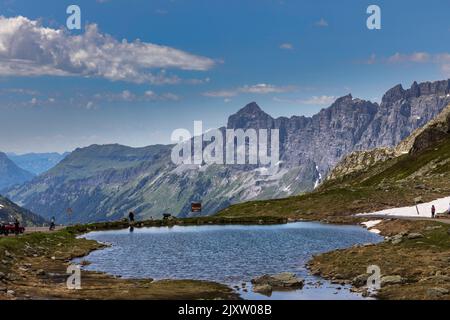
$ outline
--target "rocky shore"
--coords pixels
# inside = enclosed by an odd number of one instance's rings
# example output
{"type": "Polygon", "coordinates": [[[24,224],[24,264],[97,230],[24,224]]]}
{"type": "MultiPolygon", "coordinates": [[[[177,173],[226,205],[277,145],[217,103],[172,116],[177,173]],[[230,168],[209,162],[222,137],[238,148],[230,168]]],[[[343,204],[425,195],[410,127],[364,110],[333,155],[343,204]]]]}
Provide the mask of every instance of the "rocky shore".
{"type": "Polygon", "coordinates": [[[370,293],[367,287],[367,280],[369,276],[367,272],[368,267],[374,265],[379,266],[381,273],[381,287],[379,291],[371,293],[375,298],[401,300],[406,299],[435,300],[450,300],[450,225],[432,221],[420,221],[398,220],[393,219],[380,222],[376,227],[385,238],[384,242],[373,245],[360,245],[315,256],[308,264],[311,273],[332,281],[352,285],[354,291],[359,292],[368,297],[370,293]]]}

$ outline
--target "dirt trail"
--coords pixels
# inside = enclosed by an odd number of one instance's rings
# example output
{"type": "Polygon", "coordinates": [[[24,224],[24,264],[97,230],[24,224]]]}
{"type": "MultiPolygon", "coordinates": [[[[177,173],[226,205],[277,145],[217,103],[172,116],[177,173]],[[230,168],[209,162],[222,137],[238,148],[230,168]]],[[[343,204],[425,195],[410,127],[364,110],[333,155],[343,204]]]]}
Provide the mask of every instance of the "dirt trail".
{"type": "MultiPolygon", "coordinates": [[[[50,232],[49,227],[26,227],[25,229],[25,233],[45,232],[46,233],[50,232]]],[[[66,227],[64,226],[56,226],[55,229],[55,231],[61,230],[66,227]]]]}

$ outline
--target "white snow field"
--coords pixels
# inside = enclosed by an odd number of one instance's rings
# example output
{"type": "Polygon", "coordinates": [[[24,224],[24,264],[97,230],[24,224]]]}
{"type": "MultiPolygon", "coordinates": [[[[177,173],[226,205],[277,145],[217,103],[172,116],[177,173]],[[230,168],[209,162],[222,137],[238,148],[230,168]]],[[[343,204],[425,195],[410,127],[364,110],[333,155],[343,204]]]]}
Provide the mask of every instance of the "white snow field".
{"type": "Polygon", "coordinates": [[[415,206],[388,209],[370,213],[365,213],[357,214],[357,216],[388,216],[411,217],[424,217],[431,218],[431,208],[433,204],[436,208],[436,214],[448,212],[450,205],[450,197],[445,198],[438,199],[431,202],[418,204],[417,207],[415,206]]]}

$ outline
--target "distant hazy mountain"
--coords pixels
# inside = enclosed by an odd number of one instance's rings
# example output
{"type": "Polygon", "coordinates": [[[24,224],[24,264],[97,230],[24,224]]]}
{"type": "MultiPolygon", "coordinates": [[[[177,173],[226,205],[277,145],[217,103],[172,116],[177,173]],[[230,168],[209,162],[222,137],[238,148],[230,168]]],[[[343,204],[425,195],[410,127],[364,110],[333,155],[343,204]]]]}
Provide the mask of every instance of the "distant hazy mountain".
{"type": "Polygon", "coordinates": [[[17,184],[21,184],[32,179],[34,176],[33,174],[23,169],[18,167],[13,161],[9,159],[5,153],[0,152],[0,190],[10,187],[17,184]]]}
{"type": "Polygon", "coordinates": [[[56,166],[27,184],[11,189],[6,195],[47,218],[58,214],[60,220],[67,220],[66,209],[72,207],[74,220],[84,222],[122,218],[131,210],[135,211],[139,218],[158,217],[167,212],[181,217],[189,214],[191,201],[200,201],[204,204],[202,214],[212,214],[231,204],[254,199],[274,199],[312,190],[344,156],[354,151],[370,149],[376,147],[393,147],[418,128],[426,124],[443,110],[450,102],[450,80],[430,83],[414,84],[406,91],[399,85],[385,93],[381,104],[354,98],[350,95],[339,98],[330,106],[312,117],[301,116],[273,118],[262,110],[256,103],[251,103],[229,118],[227,128],[280,129],[280,170],[276,175],[262,176],[261,171],[253,166],[185,165],[177,167],[170,160],[171,146],[154,146],[143,148],[131,148],[119,145],[93,146],[76,150],[56,166]]]}
{"type": "Polygon", "coordinates": [[[38,175],[49,170],[57,164],[70,153],[65,153],[61,154],[57,153],[31,153],[19,155],[12,153],[7,153],[8,157],[19,167],[28,171],[36,175],[38,175]]]}
{"type": "Polygon", "coordinates": [[[43,218],[25,209],[20,207],[6,198],[5,198],[0,195],[0,222],[4,222],[6,223],[10,222],[14,222],[16,218],[23,224],[27,226],[37,226],[41,225],[46,222],[43,218]]]}

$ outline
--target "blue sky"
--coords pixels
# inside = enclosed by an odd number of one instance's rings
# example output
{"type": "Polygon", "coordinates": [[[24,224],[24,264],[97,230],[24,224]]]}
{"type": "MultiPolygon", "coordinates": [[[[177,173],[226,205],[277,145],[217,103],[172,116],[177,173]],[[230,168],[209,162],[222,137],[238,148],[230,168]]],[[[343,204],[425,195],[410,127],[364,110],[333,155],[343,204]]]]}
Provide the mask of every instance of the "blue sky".
{"type": "Polygon", "coordinates": [[[148,1],[128,0],[52,1],[6,0],[0,2],[0,112],[0,150],[17,153],[70,150],[92,144],[117,143],[136,146],[170,142],[170,133],[177,128],[192,129],[194,120],[203,120],[205,129],[225,125],[227,117],[251,101],[255,101],[272,116],[311,115],[330,105],[335,98],[350,93],[355,97],[378,101],[386,90],[400,82],[407,88],[414,81],[440,80],[450,77],[450,2],[444,0],[416,1],[372,1],[218,0],[172,0],[148,1]],[[82,30],[69,31],[65,27],[67,16],[66,9],[69,4],[79,4],[82,14],[82,30]],[[366,26],[367,8],[371,3],[381,7],[382,30],[368,30],[366,26]]]}

